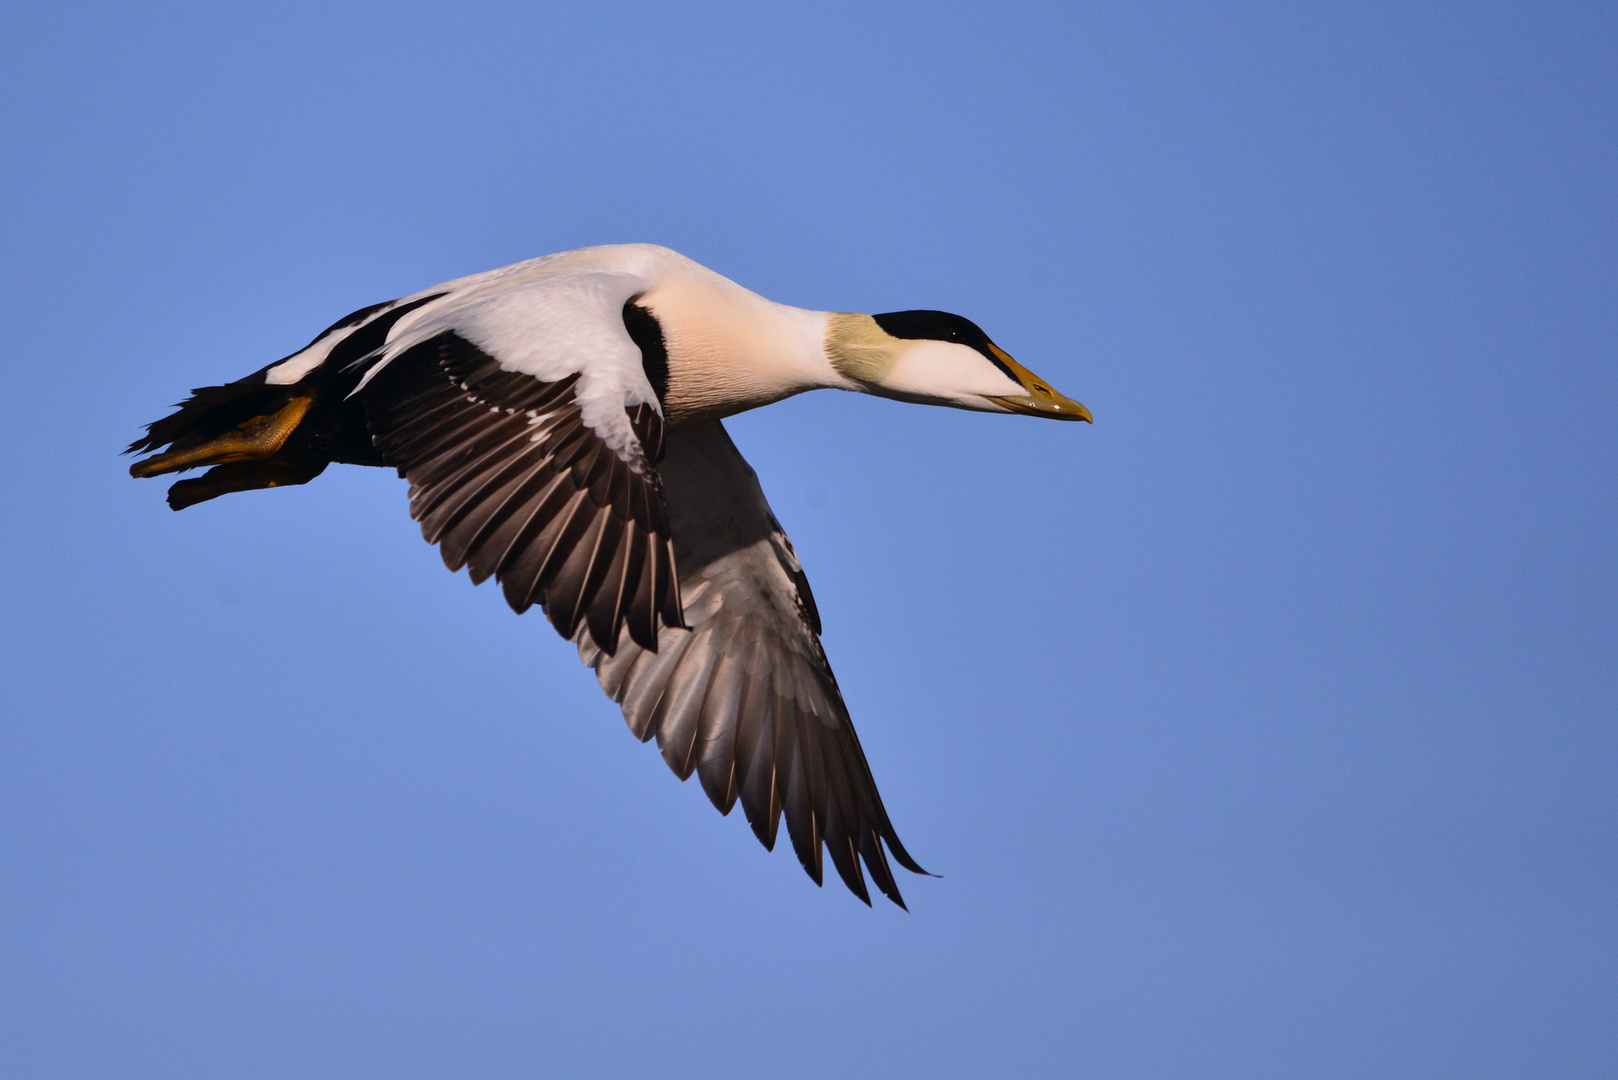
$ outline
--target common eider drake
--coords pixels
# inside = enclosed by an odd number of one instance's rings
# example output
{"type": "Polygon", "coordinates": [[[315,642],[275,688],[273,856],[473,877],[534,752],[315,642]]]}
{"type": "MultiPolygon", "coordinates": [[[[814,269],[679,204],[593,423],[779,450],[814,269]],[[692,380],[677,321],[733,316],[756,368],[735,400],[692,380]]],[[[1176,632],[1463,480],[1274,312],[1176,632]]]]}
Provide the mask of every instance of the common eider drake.
{"type": "Polygon", "coordinates": [[[903,847],[887,815],[820,642],[821,623],[806,576],[750,469],[722,427],[721,418],[815,388],[834,388],[957,408],[1089,422],[1089,412],[1016,362],[971,321],[945,312],[912,310],[876,315],[822,312],[777,305],[665,247],[621,244],[560,253],[467,277],[348,314],[299,351],[237,382],[199,389],[128,449],[152,454],[130,467],[136,478],[211,466],[204,475],[172,484],[167,501],[175,511],[232,492],[309,482],[333,462],[393,467],[409,482],[410,513],[452,571],[468,566],[474,584],[494,577],[515,612],[540,604],[644,742],[655,736],[667,765],[683,780],[694,774],[723,815],[739,801],[758,840],[772,850],[783,812],[794,851],[815,883],[822,882],[822,846],[850,890],[870,904],[861,862],[884,894],[904,906],[882,845],[905,869],[925,873],[903,847]]]}

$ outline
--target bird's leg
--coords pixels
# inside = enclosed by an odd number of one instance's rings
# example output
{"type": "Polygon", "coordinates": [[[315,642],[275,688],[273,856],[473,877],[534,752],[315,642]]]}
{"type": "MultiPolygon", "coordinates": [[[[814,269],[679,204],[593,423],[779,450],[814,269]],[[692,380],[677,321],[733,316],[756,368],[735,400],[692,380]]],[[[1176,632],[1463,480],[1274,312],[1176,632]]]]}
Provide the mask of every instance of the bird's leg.
{"type": "Polygon", "coordinates": [[[258,460],[269,457],[279,451],[305,416],[314,400],[312,395],[304,395],[293,398],[273,414],[255,417],[241,424],[234,430],[201,444],[173,450],[137,462],[129,468],[133,477],[148,477],[198,466],[258,460]]]}
{"type": "Polygon", "coordinates": [[[290,460],[266,459],[266,460],[230,462],[213,467],[201,477],[179,481],[171,486],[168,493],[168,505],[175,511],[233,492],[305,484],[323,472],[328,463],[318,459],[302,459],[290,460]]]}

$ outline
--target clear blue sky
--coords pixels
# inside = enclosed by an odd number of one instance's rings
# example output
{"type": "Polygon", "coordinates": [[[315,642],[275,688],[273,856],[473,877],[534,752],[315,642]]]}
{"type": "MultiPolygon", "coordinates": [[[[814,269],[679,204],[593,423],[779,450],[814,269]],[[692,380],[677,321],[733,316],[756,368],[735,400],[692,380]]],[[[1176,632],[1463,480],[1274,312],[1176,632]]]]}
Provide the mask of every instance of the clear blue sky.
{"type": "Polygon", "coordinates": [[[1618,86],[1618,17],[1612,4],[1012,6],[23,4],[0,13],[5,517],[0,558],[0,1075],[22,1077],[1609,1077],[1618,1074],[1618,86]],[[116,453],[187,388],[243,376],[360,306],[544,252],[617,241],[659,241],[783,303],[840,310],[954,309],[1096,415],[1093,429],[812,394],[731,424],[804,559],[827,627],[826,642],[901,837],[940,880],[906,879],[910,914],[811,886],[787,849],[769,855],[637,742],[549,626],[448,574],[406,517],[404,484],[383,470],[335,469],[307,488],[242,494],[175,515],[116,453]]]}

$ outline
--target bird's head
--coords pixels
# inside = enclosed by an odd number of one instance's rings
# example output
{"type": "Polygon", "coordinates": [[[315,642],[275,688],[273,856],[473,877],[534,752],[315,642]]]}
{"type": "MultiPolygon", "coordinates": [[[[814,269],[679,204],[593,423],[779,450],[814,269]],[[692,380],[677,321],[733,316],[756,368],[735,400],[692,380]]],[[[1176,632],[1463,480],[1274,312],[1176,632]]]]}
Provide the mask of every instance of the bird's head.
{"type": "Polygon", "coordinates": [[[914,310],[874,315],[838,313],[831,317],[825,348],[835,368],[870,393],[901,400],[982,411],[1018,413],[1055,419],[1093,421],[1090,412],[1081,404],[1062,395],[995,345],[977,325],[958,315],[932,310],[914,310]]]}

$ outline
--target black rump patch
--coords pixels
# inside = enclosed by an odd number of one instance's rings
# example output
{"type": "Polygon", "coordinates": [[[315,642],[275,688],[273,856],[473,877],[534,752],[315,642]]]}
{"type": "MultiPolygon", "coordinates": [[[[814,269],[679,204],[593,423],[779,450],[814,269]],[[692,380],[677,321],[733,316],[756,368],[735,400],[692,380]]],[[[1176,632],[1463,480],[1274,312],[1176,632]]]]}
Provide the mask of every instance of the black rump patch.
{"type": "Polygon", "coordinates": [[[962,344],[977,351],[1015,382],[1022,382],[989,347],[991,340],[985,332],[973,322],[959,315],[935,310],[910,310],[873,315],[873,319],[883,331],[896,338],[937,340],[962,344]]]}

